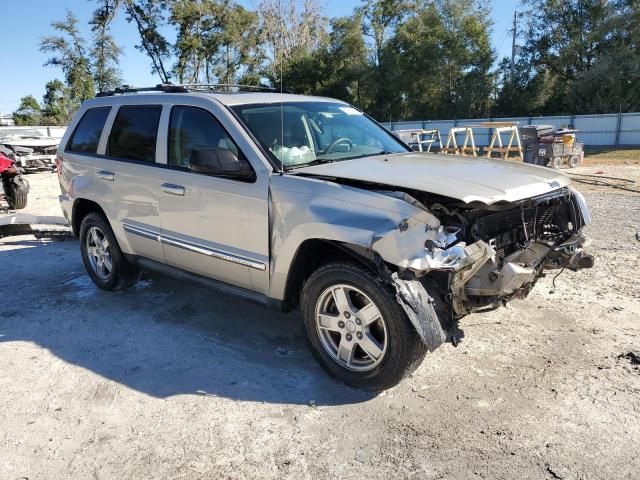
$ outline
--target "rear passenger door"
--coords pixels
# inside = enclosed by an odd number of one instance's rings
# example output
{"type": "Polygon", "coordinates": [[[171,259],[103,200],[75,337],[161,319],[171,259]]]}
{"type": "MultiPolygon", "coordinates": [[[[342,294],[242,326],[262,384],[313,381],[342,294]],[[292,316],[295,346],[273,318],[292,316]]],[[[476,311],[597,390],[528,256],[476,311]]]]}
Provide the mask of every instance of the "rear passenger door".
{"type": "Polygon", "coordinates": [[[183,104],[170,106],[166,130],[166,164],[160,199],[160,210],[164,248],[167,264],[250,290],[265,293],[268,285],[268,175],[258,168],[254,169],[239,142],[229,133],[232,123],[219,106],[192,104],[186,98],[183,104]],[[199,155],[227,149],[257,175],[251,179],[237,179],[198,173],[189,170],[189,162],[199,155]]]}
{"type": "Polygon", "coordinates": [[[158,240],[161,231],[159,209],[158,186],[162,181],[162,170],[156,166],[156,149],[159,123],[162,111],[162,105],[124,104],[113,109],[107,123],[109,134],[103,147],[105,153],[97,159],[96,166],[95,196],[99,199],[123,250],[127,253],[146,257],[158,261],[164,262],[164,252],[161,244],[158,240]]]}

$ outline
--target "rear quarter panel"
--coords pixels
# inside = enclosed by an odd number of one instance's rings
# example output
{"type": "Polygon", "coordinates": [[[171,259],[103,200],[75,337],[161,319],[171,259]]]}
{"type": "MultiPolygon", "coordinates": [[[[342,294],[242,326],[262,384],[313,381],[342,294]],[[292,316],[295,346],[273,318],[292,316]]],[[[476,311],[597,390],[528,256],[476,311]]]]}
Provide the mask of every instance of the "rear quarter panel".
{"type": "Polygon", "coordinates": [[[79,121],[87,110],[87,106],[83,106],[76,114],[73,119],[60,142],[57,154],[58,158],[62,158],[62,164],[58,171],[58,177],[60,186],[61,194],[59,198],[63,212],[68,221],[72,222],[73,205],[76,199],[81,198],[93,199],[96,164],[96,155],[81,154],[65,151],[66,147],[76,128],[79,121]]]}

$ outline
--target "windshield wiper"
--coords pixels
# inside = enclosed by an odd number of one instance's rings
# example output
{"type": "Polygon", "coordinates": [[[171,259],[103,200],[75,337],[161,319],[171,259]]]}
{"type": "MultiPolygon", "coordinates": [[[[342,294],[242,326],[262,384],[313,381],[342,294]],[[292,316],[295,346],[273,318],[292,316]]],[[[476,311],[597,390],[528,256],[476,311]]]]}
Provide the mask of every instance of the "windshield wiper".
{"type": "Polygon", "coordinates": [[[302,164],[293,165],[286,167],[285,171],[288,171],[300,168],[328,163],[340,162],[340,161],[356,159],[372,156],[389,155],[387,154],[402,153],[400,152],[392,152],[384,150],[376,152],[370,153],[366,153],[359,155],[348,157],[342,157],[334,159],[322,158],[317,158],[313,161],[302,164]]]}
{"type": "Polygon", "coordinates": [[[371,156],[390,155],[391,154],[399,153],[401,152],[394,152],[383,150],[372,154],[368,154],[371,156]]]}
{"type": "Polygon", "coordinates": [[[318,158],[314,160],[306,163],[286,166],[286,171],[293,170],[298,168],[302,168],[310,166],[318,165],[327,163],[331,163],[337,160],[332,159],[326,159],[318,158]]]}
{"type": "Polygon", "coordinates": [[[393,152],[382,150],[384,151],[380,151],[371,153],[365,153],[360,155],[348,157],[343,157],[339,160],[348,160],[355,159],[372,156],[389,155],[387,154],[400,153],[398,152],[393,152]]]}

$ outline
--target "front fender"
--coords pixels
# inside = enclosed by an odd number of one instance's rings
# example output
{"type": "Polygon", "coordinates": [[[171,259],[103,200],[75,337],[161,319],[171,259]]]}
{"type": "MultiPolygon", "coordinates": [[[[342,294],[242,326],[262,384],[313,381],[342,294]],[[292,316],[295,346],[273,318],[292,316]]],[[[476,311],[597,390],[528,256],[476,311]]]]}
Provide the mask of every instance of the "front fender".
{"type": "Polygon", "coordinates": [[[305,240],[317,239],[356,245],[377,253],[387,262],[402,268],[408,268],[417,257],[424,254],[424,242],[430,238],[435,239],[440,223],[431,213],[404,198],[313,179],[287,176],[273,177],[271,192],[271,276],[269,296],[280,300],[284,298],[288,272],[297,251],[305,240]]]}

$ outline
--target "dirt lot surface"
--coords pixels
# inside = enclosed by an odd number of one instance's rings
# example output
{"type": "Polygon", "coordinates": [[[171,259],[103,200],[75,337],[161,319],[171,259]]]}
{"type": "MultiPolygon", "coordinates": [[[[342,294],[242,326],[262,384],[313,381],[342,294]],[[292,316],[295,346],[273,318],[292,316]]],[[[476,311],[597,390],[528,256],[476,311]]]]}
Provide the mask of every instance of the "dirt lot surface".
{"type": "MultiPolygon", "coordinates": [[[[588,229],[598,263],[590,271],[562,273],[553,289],[551,276],[541,280],[529,298],[492,312],[468,316],[461,322],[466,338],[457,349],[447,344],[429,356],[414,375],[398,387],[376,396],[335,384],[318,366],[309,354],[299,316],[273,313],[249,303],[170,278],[149,275],[131,291],[113,294],[97,290],[84,272],[77,241],[38,241],[25,236],[0,242],[0,287],[3,303],[0,313],[0,479],[132,479],[221,478],[472,479],[638,479],[640,474],[640,365],[634,364],[631,351],[640,355],[640,240],[640,194],[601,185],[579,184],[590,204],[594,222],[588,229]]],[[[58,214],[56,174],[31,175],[30,212],[58,214]]],[[[571,173],[632,179],[640,189],[639,165],[581,167],[571,173]]]]}
{"type": "Polygon", "coordinates": [[[585,147],[585,152],[584,165],[636,165],[640,164],[640,149],[634,148],[635,147],[617,149],[585,147]]]}

